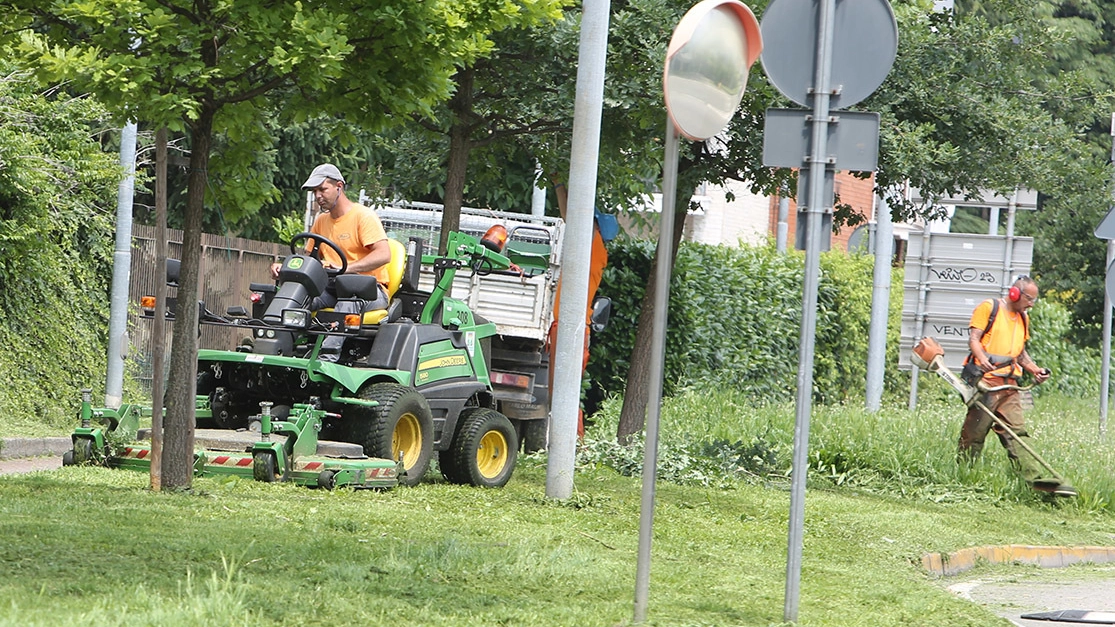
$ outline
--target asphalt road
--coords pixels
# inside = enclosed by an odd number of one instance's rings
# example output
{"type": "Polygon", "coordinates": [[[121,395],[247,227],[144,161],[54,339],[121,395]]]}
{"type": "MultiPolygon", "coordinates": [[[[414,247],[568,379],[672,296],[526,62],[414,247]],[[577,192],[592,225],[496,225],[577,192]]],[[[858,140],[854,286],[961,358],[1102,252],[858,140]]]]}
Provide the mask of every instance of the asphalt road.
{"type": "Polygon", "coordinates": [[[1032,567],[1017,567],[1020,573],[958,581],[947,586],[953,593],[979,604],[1022,627],[1081,627],[1085,625],[1115,625],[1115,567],[1109,565],[1044,570],[1032,567]],[[1055,615],[1065,611],[1060,620],[1046,620],[1024,619],[1022,615],[1039,614],[1055,615]]]}

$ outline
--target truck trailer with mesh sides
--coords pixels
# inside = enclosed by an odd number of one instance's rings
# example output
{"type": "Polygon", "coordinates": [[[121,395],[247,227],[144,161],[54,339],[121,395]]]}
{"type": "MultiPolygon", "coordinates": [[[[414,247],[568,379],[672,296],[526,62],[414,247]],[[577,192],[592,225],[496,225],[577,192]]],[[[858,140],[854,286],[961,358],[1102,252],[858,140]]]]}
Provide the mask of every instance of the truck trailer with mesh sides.
{"type": "MultiPolygon", "coordinates": [[[[493,389],[499,404],[499,411],[511,419],[527,452],[546,448],[550,397],[548,388],[550,377],[546,338],[555,315],[554,302],[562,264],[563,221],[557,218],[462,207],[458,231],[480,238],[495,224],[507,229],[505,254],[519,270],[497,271],[480,268],[474,273],[457,273],[451,296],[466,302],[475,314],[495,324],[498,332],[484,352],[490,359],[489,370],[493,389]]],[[[441,230],[443,207],[437,204],[411,202],[381,203],[367,202],[377,211],[389,238],[405,243],[412,237],[422,238],[427,248],[426,253],[436,252],[441,230]]],[[[435,267],[423,266],[420,279],[422,289],[429,289],[435,282],[435,267]]]]}

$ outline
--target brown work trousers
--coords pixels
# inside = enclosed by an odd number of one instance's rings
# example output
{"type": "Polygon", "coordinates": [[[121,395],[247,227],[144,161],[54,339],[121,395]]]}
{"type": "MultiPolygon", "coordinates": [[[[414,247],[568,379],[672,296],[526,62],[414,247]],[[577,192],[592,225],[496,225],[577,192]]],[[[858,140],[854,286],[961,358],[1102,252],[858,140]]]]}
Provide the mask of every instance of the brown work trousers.
{"type": "MultiPolygon", "coordinates": [[[[1006,450],[1008,457],[1026,481],[1031,483],[1043,476],[1041,464],[1021,446],[977,404],[973,403],[969,408],[960,433],[958,458],[962,460],[975,460],[981,453],[988,433],[993,430],[1006,450]]],[[[1033,446],[1025,427],[1023,411],[1019,392],[1015,390],[1005,390],[981,395],[978,401],[1002,419],[1014,434],[1032,448],[1033,446]]],[[[989,381],[992,386],[1008,383],[1015,384],[1013,379],[989,381]]]]}

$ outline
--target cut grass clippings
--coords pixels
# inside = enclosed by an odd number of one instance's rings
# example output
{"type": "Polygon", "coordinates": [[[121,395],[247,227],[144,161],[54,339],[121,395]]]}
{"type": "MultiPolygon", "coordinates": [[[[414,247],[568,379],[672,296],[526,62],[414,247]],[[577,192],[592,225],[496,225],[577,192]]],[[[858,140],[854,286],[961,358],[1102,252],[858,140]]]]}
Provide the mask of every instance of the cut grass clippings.
{"type": "MultiPolygon", "coordinates": [[[[641,448],[617,447],[612,441],[620,403],[610,400],[578,451],[574,497],[561,501],[545,498],[545,457],[526,457],[505,489],[485,490],[449,485],[431,473],[420,487],[382,492],[325,491],[236,479],[197,478],[190,492],[150,492],[144,473],[79,467],[0,478],[0,625],[323,625],[393,623],[421,626],[620,626],[632,624],[639,523],[641,448]]],[[[957,597],[919,566],[923,554],[986,545],[1112,545],[1113,454],[1098,432],[1093,403],[1040,396],[1029,418],[1036,445],[1081,488],[1081,499],[1061,500],[1036,495],[1014,477],[997,442],[989,442],[982,460],[970,467],[955,464],[955,438],[964,411],[960,402],[926,402],[915,412],[893,406],[871,414],[852,407],[816,407],[813,415],[798,624],[804,627],[1008,625],[987,609],[957,597]]],[[[647,626],[766,626],[783,624],[789,510],[788,476],[794,417],[792,406],[756,407],[730,390],[683,392],[664,402],[647,626]]]]}
{"type": "MultiPolygon", "coordinates": [[[[575,498],[563,502],[544,498],[545,468],[537,458],[527,460],[504,490],[481,490],[435,482],[384,492],[323,491],[240,480],[198,479],[189,493],[152,493],[143,474],[97,468],[76,468],[0,478],[0,625],[309,625],[391,623],[414,625],[623,625],[631,624],[638,532],[640,481],[603,469],[578,472],[575,498]]],[[[983,608],[954,597],[917,566],[922,553],[982,544],[1017,543],[1097,544],[1111,542],[1109,518],[1006,503],[939,503],[814,488],[807,500],[799,625],[990,625],[998,620],[983,608]]],[[[648,625],[777,625],[782,617],[789,494],[785,490],[740,482],[729,489],[658,484],[648,625]]]]}

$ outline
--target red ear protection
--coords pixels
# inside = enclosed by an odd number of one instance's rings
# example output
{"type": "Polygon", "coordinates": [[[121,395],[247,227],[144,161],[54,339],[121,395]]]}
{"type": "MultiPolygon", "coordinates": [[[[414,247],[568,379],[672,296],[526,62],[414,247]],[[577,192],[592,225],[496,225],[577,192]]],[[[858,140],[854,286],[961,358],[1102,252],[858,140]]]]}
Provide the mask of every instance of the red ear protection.
{"type": "Polygon", "coordinates": [[[1008,299],[1013,302],[1018,302],[1021,297],[1021,292],[1020,288],[1016,286],[1009,287],[1008,295],[1008,299]]]}

